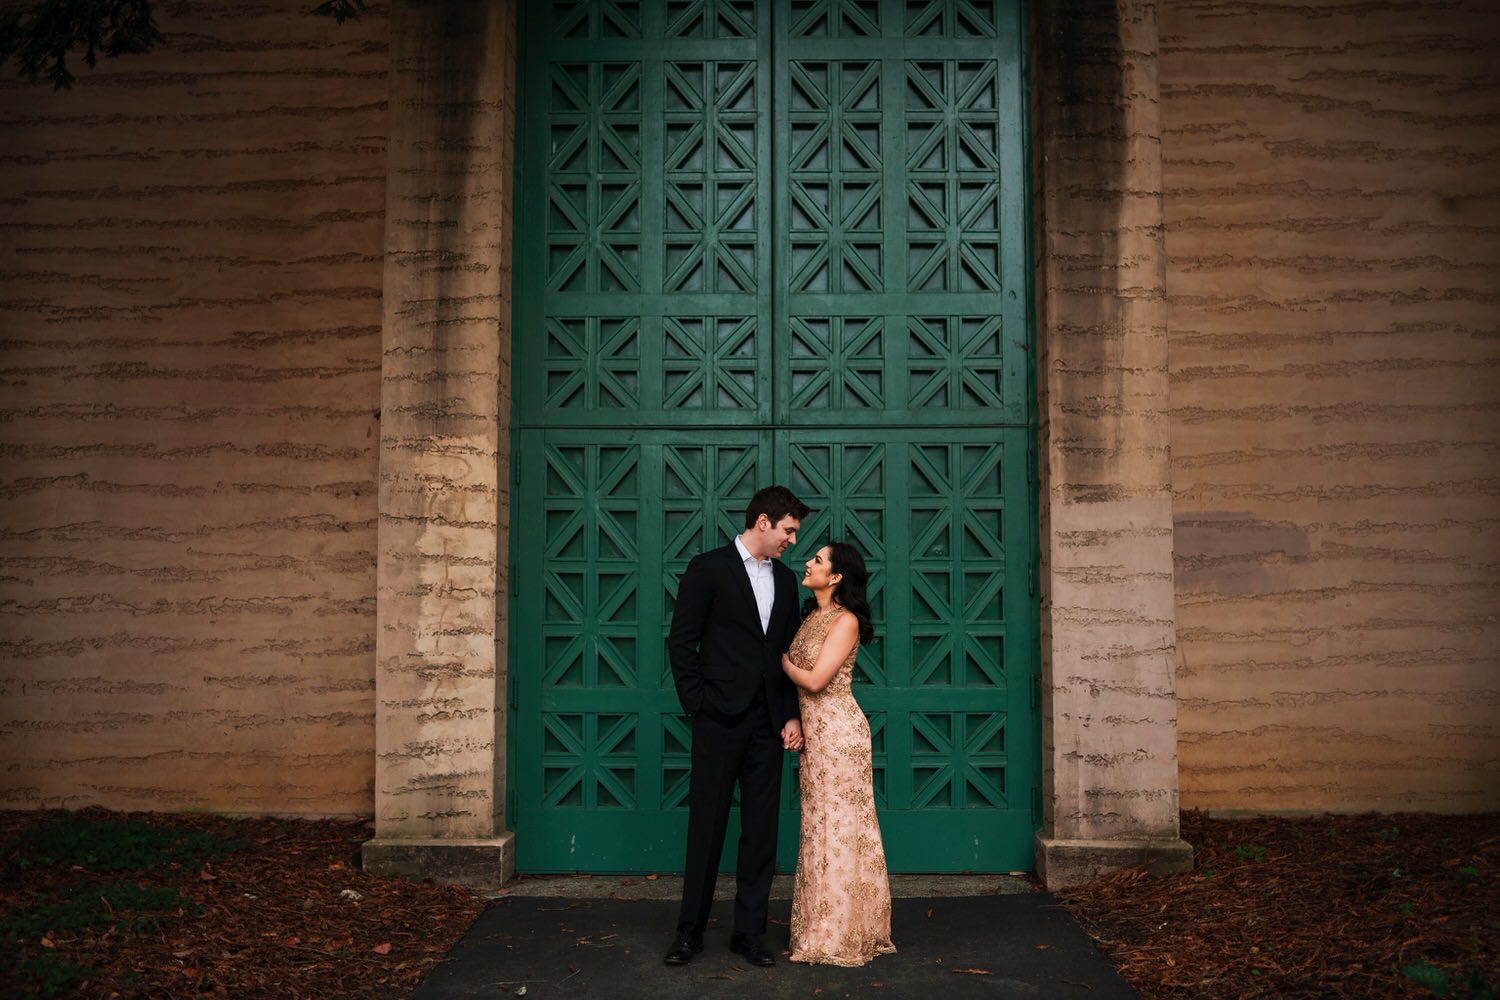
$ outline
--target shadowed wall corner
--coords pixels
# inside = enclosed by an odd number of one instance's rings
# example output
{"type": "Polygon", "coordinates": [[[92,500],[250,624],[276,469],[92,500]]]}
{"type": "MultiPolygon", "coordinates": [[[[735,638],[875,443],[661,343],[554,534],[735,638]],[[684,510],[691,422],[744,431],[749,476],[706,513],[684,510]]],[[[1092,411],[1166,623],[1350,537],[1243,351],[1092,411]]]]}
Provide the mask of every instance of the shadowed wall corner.
{"type": "Polygon", "coordinates": [[[1042,641],[1043,819],[1036,850],[1038,872],[1052,888],[1075,884],[1111,868],[1143,862],[1160,871],[1190,866],[1192,849],[1178,837],[1173,585],[1165,311],[1155,5],[1077,3],[1037,5],[1033,12],[1035,202],[1039,263],[1037,308],[1042,641]]]}
{"type": "Polygon", "coordinates": [[[512,197],[516,11],[510,3],[446,0],[431,3],[397,2],[392,8],[391,137],[385,249],[377,647],[376,837],[363,846],[364,863],[375,870],[495,887],[514,872],[514,834],[504,828],[506,677],[500,640],[505,595],[500,589],[508,514],[500,484],[508,469],[508,386],[502,388],[509,312],[509,204],[512,197]]]}

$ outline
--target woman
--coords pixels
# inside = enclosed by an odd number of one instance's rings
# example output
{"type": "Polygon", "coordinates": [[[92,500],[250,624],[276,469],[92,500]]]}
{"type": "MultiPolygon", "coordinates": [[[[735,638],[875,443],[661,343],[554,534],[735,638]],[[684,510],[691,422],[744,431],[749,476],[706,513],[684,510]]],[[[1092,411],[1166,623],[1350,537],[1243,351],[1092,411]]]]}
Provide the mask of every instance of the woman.
{"type": "Polygon", "coordinates": [[[866,596],[867,571],[861,553],[844,542],[829,542],[808,561],[802,583],[815,597],[807,603],[810,610],[782,661],[784,671],[797,687],[805,741],[800,765],[802,814],[801,835],[790,926],[791,960],[851,967],[864,965],[877,955],[896,951],[890,936],[891,895],[873,796],[870,728],[850,689],[859,642],[874,636],[866,596]]]}

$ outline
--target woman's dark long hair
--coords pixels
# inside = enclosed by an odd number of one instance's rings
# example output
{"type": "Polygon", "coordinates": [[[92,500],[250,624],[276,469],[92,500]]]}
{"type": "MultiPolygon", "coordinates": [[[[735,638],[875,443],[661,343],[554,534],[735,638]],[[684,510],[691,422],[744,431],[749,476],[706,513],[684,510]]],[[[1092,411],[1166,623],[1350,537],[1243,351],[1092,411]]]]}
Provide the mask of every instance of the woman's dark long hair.
{"type": "MultiPolygon", "coordinates": [[[[829,541],[826,546],[829,550],[830,573],[841,575],[841,580],[833,586],[831,593],[832,600],[854,614],[858,623],[860,642],[867,643],[873,639],[874,633],[867,593],[869,575],[863,556],[854,546],[842,541],[829,541]]],[[[809,598],[803,605],[804,616],[817,608],[816,598],[809,598]]]]}

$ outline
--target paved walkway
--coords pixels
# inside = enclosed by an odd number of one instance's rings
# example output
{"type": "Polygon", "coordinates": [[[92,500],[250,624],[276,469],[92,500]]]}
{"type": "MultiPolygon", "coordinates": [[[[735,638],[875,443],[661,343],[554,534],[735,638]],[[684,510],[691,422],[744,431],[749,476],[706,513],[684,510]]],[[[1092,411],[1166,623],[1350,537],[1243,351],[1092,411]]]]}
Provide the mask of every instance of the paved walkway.
{"type": "MultiPolygon", "coordinates": [[[[733,876],[722,877],[704,952],[685,968],[661,963],[675,924],[680,879],[628,877],[525,879],[494,899],[449,956],[417,989],[412,1000],[521,996],[536,1000],[558,997],[649,998],[879,997],[955,1000],[972,997],[1127,1000],[1136,996],[1051,895],[1033,891],[1025,881],[996,876],[943,877],[893,876],[893,935],[898,951],[857,970],[789,963],[784,957],[770,969],[752,967],[728,950],[733,876]]],[[[777,952],[785,947],[791,881],[780,877],[773,888],[768,942],[777,952]]]]}

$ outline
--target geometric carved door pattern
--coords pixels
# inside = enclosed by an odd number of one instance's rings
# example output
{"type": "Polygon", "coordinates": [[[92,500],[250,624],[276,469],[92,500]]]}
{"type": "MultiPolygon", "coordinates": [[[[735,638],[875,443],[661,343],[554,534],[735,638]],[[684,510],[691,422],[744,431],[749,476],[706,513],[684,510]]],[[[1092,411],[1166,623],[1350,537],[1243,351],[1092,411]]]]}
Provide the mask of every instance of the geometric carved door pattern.
{"type": "MultiPolygon", "coordinates": [[[[682,863],[690,730],[677,705],[663,644],[679,577],[691,556],[736,534],[743,505],[757,486],[782,481],[815,508],[787,562],[794,568],[830,536],[852,540],[870,559],[877,640],[862,649],[855,694],[871,720],[878,807],[892,871],[1029,868],[1039,759],[1032,565],[1035,530],[1029,469],[1020,5],[978,0],[672,0],[532,2],[524,10],[515,271],[510,812],[523,871],[675,871],[682,863]]],[[[795,766],[784,785],[780,865],[795,861],[797,820],[795,766]]]]}

